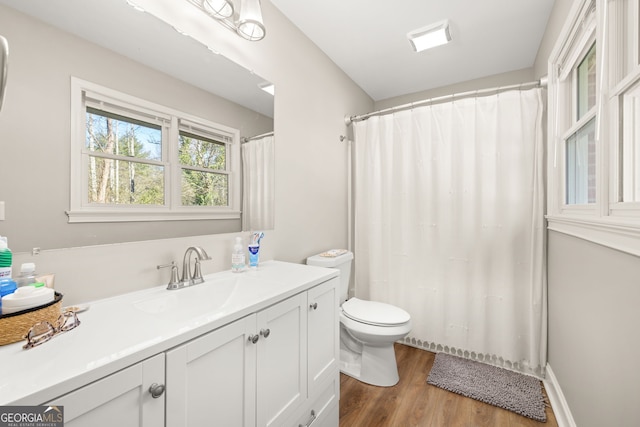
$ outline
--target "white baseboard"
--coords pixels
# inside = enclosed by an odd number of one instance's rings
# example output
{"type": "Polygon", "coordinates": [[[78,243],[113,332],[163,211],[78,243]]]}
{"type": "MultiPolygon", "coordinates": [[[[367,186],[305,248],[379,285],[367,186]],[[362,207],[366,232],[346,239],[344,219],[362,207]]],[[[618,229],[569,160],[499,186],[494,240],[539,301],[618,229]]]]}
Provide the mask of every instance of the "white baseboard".
{"type": "Polygon", "coordinates": [[[547,363],[546,370],[546,377],[543,381],[548,397],[559,427],[576,427],[576,424],[572,416],[571,412],[557,380],[550,365],[547,363]]]}

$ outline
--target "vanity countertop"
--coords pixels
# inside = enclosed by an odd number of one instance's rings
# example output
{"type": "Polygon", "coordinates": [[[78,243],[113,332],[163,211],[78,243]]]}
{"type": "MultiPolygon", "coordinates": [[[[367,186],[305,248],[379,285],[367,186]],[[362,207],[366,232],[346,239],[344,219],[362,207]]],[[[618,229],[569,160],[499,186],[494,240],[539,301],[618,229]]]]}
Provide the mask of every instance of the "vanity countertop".
{"type": "Polygon", "coordinates": [[[169,291],[164,285],[89,303],[89,310],[77,314],[81,324],[73,330],[57,335],[49,341],[35,348],[23,350],[24,341],[0,347],[0,405],[37,405],[176,346],[205,333],[267,307],[281,300],[306,290],[339,274],[337,270],[277,261],[261,262],[258,269],[235,274],[227,271],[204,276],[205,283],[182,289],[169,291]]]}

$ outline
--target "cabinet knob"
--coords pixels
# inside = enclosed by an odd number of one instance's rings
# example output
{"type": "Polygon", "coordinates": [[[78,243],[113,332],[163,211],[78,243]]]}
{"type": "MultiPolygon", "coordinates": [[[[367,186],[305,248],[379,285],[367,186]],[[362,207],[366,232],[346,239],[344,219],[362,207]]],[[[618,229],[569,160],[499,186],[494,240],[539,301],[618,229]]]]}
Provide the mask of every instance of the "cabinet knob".
{"type": "Polygon", "coordinates": [[[248,337],[248,341],[254,344],[256,344],[257,343],[259,339],[259,335],[255,334],[257,335],[251,335],[248,337]]]}
{"type": "Polygon", "coordinates": [[[312,303],[314,304],[310,304],[310,309],[316,310],[318,306],[317,302],[312,303]]]}
{"type": "Polygon", "coordinates": [[[260,334],[266,338],[270,335],[270,329],[261,329],[260,334]]]}
{"type": "Polygon", "coordinates": [[[158,398],[164,393],[165,389],[165,385],[161,384],[153,383],[149,388],[149,392],[153,398],[158,398]]]}

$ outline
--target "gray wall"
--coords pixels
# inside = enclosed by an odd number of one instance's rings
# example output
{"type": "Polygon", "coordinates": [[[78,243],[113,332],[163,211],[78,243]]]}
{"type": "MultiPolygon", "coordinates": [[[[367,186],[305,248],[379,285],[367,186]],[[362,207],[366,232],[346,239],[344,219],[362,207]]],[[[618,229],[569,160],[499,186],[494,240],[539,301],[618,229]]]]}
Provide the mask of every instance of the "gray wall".
{"type": "Polygon", "coordinates": [[[533,71],[532,67],[525,69],[512,71],[463,82],[457,84],[440,87],[424,91],[377,101],[375,107],[378,110],[432,98],[488,88],[492,88],[530,82],[534,80],[533,71]]]}
{"type": "Polygon", "coordinates": [[[549,363],[561,387],[576,423],[579,427],[598,427],[605,426],[630,427],[640,425],[640,371],[636,363],[640,358],[640,336],[637,329],[640,324],[640,258],[556,232],[549,232],[549,259],[548,264],[549,286],[549,363]]]}

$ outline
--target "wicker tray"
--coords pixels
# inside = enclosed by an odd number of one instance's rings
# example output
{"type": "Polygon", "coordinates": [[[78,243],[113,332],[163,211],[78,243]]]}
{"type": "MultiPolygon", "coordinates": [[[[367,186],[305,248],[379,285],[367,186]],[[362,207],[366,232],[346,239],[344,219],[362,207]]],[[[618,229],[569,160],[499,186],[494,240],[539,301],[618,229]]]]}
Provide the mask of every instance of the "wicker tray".
{"type": "Polygon", "coordinates": [[[61,303],[63,295],[61,293],[55,292],[54,300],[44,305],[18,312],[4,315],[0,315],[0,345],[4,345],[14,343],[23,340],[25,336],[33,325],[41,321],[46,321],[55,324],[61,313],[61,303]]]}

